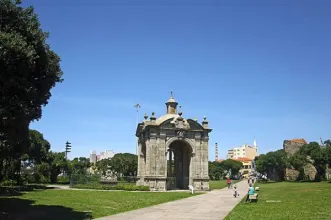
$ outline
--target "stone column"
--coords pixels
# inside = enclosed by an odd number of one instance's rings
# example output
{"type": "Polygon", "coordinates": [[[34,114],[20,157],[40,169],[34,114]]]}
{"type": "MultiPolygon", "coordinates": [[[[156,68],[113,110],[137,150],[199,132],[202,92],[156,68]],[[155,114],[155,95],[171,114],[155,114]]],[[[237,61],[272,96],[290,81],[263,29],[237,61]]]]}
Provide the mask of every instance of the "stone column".
{"type": "Polygon", "coordinates": [[[146,159],[145,170],[145,174],[146,176],[150,176],[150,171],[151,163],[150,159],[151,155],[151,149],[150,149],[151,147],[149,141],[146,141],[146,159]]]}
{"type": "Polygon", "coordinates": [[[178,173],[177,168],[178,170],[177,165],[177,161],[176,163],[177,159],[177,155],[176,151],[173,151],[174,155],[174,174],[172,178],[171,179],[172,183],[174,188],[177,188],[176,184],[178,183],[176,181],[177,171],[178,173]]]}
{"type": "Polygon", "coordinates": [[[172,151],[173,150],[169,149],[169,176],[172,177],[172,151]]]}

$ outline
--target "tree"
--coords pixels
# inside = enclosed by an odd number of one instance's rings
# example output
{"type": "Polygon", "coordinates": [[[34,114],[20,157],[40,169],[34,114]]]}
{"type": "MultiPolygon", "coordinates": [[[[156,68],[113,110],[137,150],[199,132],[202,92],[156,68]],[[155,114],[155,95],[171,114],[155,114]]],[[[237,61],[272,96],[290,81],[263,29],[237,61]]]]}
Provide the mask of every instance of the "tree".
{"type": "Polygon", "coordinates": [[[331,166],[331,140],[327,140],[324,142],[325,148],[325,152],[327,156],[328,166],[331,166]]]}
{"type": "Polygon", "coordinates": [[[138,159],[137,155],[132,154],[128,153],[118,153],[120,154],[115,154],[114,156],[111,160],[111,170],[118,175],[129,176],[135,176],[137,171],[137,165],[138,159]]]}
{"type": "Polygon", "coordinates": [[[49,155],[48,163],[50,166],[50,180],[52,183],[56,183],[57,181],[57,176],[63,172],[64,170],[68,170],[68,163],[65,157],[65,153],[63,152],[50,152],[49,155]]]}
{"type": "Polygon", "coordinates": [[[36,164],[38,164],[47,160],[47,156],[49,152],[50,148],[50,143],[46,140],[44,139],[43,134],[36,130],[29,130],[29,144],[30,142],[28,149],[26,153],[25,159],[27,159],[32,162],[36,164]]]}
{"type": "Polygon", "coordinates": [[[313,164],[317,171],[317,175],[314,179],[320,179],[325,177],[325,174],[328,162],[328,150],[327,148],[323,148],[316,142],[311,142],[308,144],[306,144],[300,148],[300,150],[294,155],[290,159],[290,161],[291,165],[301,172],[302,175],[303,173],[304,166],[310,163],[313,164]]]}
{"type": "Polygon", "coordinates": [[[284,179],[284,171],[288,164],[287,157],[285,151],[282,149],[273,152],[269,152],[266,154],[262,154],[258,157],[257,157],[255,161],[256,165],[256,170],[260,173],[265,175],[269,178],[276,181],[279,181],[284,179]]]}
{"type": "Polygon", "coordinates": [[[100,172],[101,175],[106,175],[108,170],[112,170],[112,172],[114,168],[112,168],[112,163],[111,159],[103,159],[101,160],[96,162],[96,166],[99,173],[100,172]]]}
{"type": "Polygon", "coordinates": [[[231,173],[231,176],[234,176],[239,174],[239,170],[241,169],[243,165],[242,162],[230,159],[229,159],[222,161],[220,164],[227,173],[231,173]]]}
{"type": "MultiPolygon", "coordinates": [[[[48,37],[48,33],[42,31],[38,18],[34,11],[33,7],[24,8],[20,6],[21,2],[18,0],[14,1],[10,0],[0,0],[0,7],[1,14],[0,25],[0,113],[1,117],[0,126],[0,181],[7,175],[9,167],[23,155],[27,150],[29,139],[29,125],[31,121],[40,119],[42,114],[42,106],[46,105],[51,95],[50,91],[57,83],[62,81],[62,72],[60,66],[60,59],[58,55],[52,51],[46,41],[48,37]]],[[[20,169],[20,163],[17,163],[16,170],[20,169]]]]}
{"type": "Polygon", "coordinates": [[[209,171],[209,175],[210,179],[214,180],[218,180],[222,178],[223,178],[224,174],[224,169],[220,162],[215,161],[211,162],[209,160],[209,167],[208,165],[209,171]]]}
{"type": "Polygon", "coordinates": [[[71,171],[70,174],[85,174],[87,173],[87,169],[91,166],[89,159],[90,158],[80,157],[79,158],[75,158],[71,161],[70,162],[71,171]]]}
{"type": "Polygon", "coordinates": [[[27,150],[25,154],[21,158],[21,171],[20,175],[26,179],[28,179],[33,176],[36,182],[47,182],[50,176],[49,171],[48,156],[50,148],[50,144],[45,138],[44,140],[43,134],[36,130],[29,130],[29,145],[27,150]]]}

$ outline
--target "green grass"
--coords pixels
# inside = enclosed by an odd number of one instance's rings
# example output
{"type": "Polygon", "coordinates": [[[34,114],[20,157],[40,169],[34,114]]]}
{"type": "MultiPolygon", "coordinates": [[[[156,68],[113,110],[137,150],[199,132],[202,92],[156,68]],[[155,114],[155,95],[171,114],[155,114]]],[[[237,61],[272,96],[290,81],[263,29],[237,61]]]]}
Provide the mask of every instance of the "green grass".
{"type": "Polygon", "coordinates": [[[4,196],[0,197],[0,219],[19,219],[23,220],[28,219],[32,219],[36,220],[47,219],[51,220],[54,219],[77,219],[77,220],[101,217],[154,205],[174,200],[185,198],[192,196],[191,194],[183,192],[137,192],[111,191],[107,192],[103,191],[66,190],[39,190],[24,193],[16,196],[4,196]]]}
{"type": "Polygon", "coordinates": [[[289,219],[331,219],[331,213],[329,209],[329,204],[331,204],[331,184],[326,182],[312,183],[298,183],[283,182],[279,183],[259,184],[255,185],[260,187],[261,191],[259,193],[259,199],[257,203],[243,203],[243,201],[234,208],[226,218],[228,220],[238,220],[243,219],[247,220],[266,219],[278,220],[289,219]]]}
{"type": "MultiPolygon", "coordinates": [[[[227,183],[226,180],[210,180],[209,183],[209,187],[211,190],[216,189],[221,189],[227,187],[227,183]]],[[[232,180],[232,183],[234,184],[239,181],[237,180],[232,180]]]]}

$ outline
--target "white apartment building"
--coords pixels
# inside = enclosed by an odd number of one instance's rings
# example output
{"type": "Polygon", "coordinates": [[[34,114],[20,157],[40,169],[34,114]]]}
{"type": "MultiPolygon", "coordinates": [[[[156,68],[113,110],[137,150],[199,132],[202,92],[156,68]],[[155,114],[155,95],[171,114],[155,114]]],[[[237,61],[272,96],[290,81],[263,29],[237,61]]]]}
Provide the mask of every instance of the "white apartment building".
{"type": "Polygon", "coordinates": [[[111,159],[115,154],[113,150],[107,150],[105,151],[100,153],[99,159],[97,160],[107,159],[111,159]]]}
{"type": "Polygon", "coordinates": [[[96,152],[94,149],[92,152],[91,150],[90,157],[90,163],[91,163],[95,164],[97,160],[97,157],[96,152]]]}
{"type": "Polygon", "coordinates": [[[101,154],[97,155],[95,150],[93,150],[92,152],[91,150],[90,158],[90,162],[95,164],[96,162],[101,160],[104,159],[111,159],[115,154],[116,153],[112,150],[105,150],[104,152],[100,152],[100,153],[101,154]]]}
{"type": "Polygon", "coordinates": [[[243,145],[242,146],[233,148],[234,149],[229,149],[227,153],[227,157],[225,158],[230,159],[247,158],[253,160],[254,160],[255,157],[258,156],[258,150],[255,139],[254,141],[254,145],[253,147],[247,144],[243,145]]]}

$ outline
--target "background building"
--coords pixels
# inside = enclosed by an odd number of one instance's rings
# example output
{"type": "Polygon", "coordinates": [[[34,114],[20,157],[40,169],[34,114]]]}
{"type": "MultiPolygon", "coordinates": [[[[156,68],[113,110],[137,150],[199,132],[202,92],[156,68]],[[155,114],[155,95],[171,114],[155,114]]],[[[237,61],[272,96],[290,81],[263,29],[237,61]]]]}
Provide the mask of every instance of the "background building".
{"type": "Polygon", "coordinates": [[[255,139],[254,140],[254,146],[251,146],[247,144],[243,145],[239,147],[236,147],[232,149],[229,149],[227,153],[227,157],[225,158],[230,159],[247,158],[251,159],[252,161],[257,155],[258,157],[258,148],[255,139]]]}
{"type": "Polygon", "coordinates": [[[95,150],[93,150],[92,152],[91,150],[90,159],[90,163],[94,163],[94,164],[98,161],[102,160],[103,159],[111,159],[115,154],[113,150],[105,150],[104,152],[100,152],[100,153],[101,154],[97,155],[95,150]]]}
{"type": "Polygon", "coordinates": [[[99,158],[99,160],[106,159],[111,159],[115,154],[113,150],[107,150],[105,151],[100,153],[99,158]]]}
{"type": "Polygon", "coordinates": [[[90,157],[90,163],[91,163],[95,164],[97,160],[97,157],[96,152],[94,149],[92,152],[91,150],[90,157]]]}
{"type": "Polygon", "coordinates": [[[234,160],[242,162],[243,165],[239,172],[246,178],[248,178],[251,173],[252,175],[253,171],[253,161],[252,159],[243,157],[243,158],[234,159],[234,160]]]}

